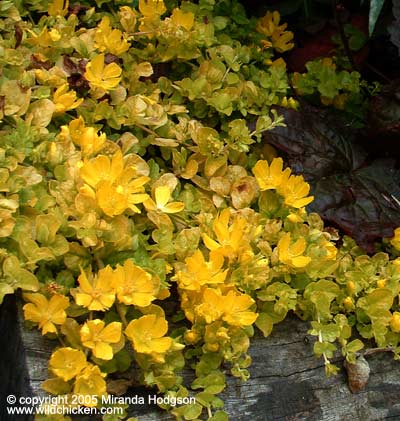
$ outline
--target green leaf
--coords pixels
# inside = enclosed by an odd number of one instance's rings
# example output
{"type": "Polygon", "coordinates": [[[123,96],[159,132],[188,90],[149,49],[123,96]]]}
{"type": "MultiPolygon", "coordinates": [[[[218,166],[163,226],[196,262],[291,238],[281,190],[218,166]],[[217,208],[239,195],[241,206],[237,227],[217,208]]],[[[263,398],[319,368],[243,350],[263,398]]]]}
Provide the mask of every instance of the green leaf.
{"type": "Polygon", "coordinates": [[[325,372],[328,378],[329,377],[332,375],[336,375],[339,371],[339,368],[336,366],[332,364],[326,364],[325,367],[325,372]]]}
{"type": "Polygon", "coordinates": [[[45,391],[54,395],[61,395],[69,393],[71,390],[71,385],[67,382],[63,380],[60,378],[52,378],[45,380],[41,385],[42,389],[46,390],[45,391]]]}
{"type": "Polygon", "coordinates": [[[71,347],[78,349],[83,349],[80,337],[80,326],[75,319],[69,318],[67,318],[61,327],[61,332],[66,338],[66,339],[71,347]]]}
{"type": "Polygon", "coordinates": [[[327,324],[329,325],[321,326],[321,327],[320,331],[322,335],[323,340],[328,342],[332,342],[336,340],[340,334],[340,327],[335,324],[327,324]]]}
{"type": "Polygon", "coordinates": [[[2,303],[5,295],[14,293],[14,289],[8,284],[4,282],[1,282],[0,285],[0,304],[2,303]]]}
{"type": "Polygon", "coordinates": [[[217,394],[221,392],[225,389],[225,383],[223,384],[218,384],[207,386],[204,390],[205,393],[209,393],[215,395],[213,394],[217,394]]]}
{"type": "Polygon", "coordinates": [[[224,411],[217,411],[212,417],[207,420],[210,421],[228,421],[229,419],[229,418],[228,414],[224,411]]]}
{"type": "Polygon", "coordinates": [[[328,359],[329,358],[333,357],[333,352],[337,349],[335,345],[327,342],[320,342],[318,341],[314,343],[314,353],[318,356],[322,356],[324,353],[328,359]]]}
{"type": "Polygon", "coordinates": [[[186,407],[184,411],[183,410],[183,415],[186,421],[187,420],[193,420],[197,419],[200,415],[203,409],[201,405],[197,403],[192,404],[186,405],[186,407]]]}
{"type": "Polygon", "coordinates": [[[360,298],[357,303],[357,306],[365,310],[369,317],[376,317],[378,318],[388,311],[391,307],[393,303],[394,298],[391,290],[384,288],[380,288],[373,291],[365,297],[360,298]]]}
{"type": "Polygon", "coordinates": [[[37,291],[39,288],[39,283],[35,275],[29,271],[25,269],[21,268],[18,260],[15,256],[11,256],[4,261],[3,268],[4,275],[6,276],[8,282],[16,288],[20,287],[22,289],[30,291],[37,291]]]}
{"type": "Polygon", "coordinates": [[[116,362],[117,366],[117,370],[120,372],[124,372],[130,367],[132,360],[130,354],[127,349],[123,349],[116,354],[115,354],[114,358],[116,362]]]}
{"type": "Polygon", "coordinates": [[[271,334],[273,327],[273,322],[271,318],[267,313],[261,312],[258,317],[255,323],[258,328],[260,329],[264,336],[265,337],[269,336],[271,334]]]}
{"type": "Polygon", "coordinates": [[[382,8],[385,2],[385,0],[371,0],[370,4],[369,19],[369,36],[371,36],[375,28],[376,23],[380,14],[382,8]]]}
{"type": "Polygon", "coordinates": [[[207,99],[207,103],[211,105],[218,111],[226,115],[230,116],[233,110],[232,104],[232,100],[231,96],[227,93],[219,92],[221,93],[215,93],[208,101],[207,99]]]}
{"type": "Polygon", "coordinates": [[[214,371],[214,372],[204,377],[200,377],[194,380],[192,384],[192,389],[206,388],[210,386],[221,385],[225,385],[225,377],[223,373],[218,371],[214,371]]]}
{"type": "Polygon", "coordinates": [[[355,339],[347,344],[345,348],[347,352],[353,353],[357,352],[363,348],[364,346],[363,342],[361,340],[357,339],[355,339]]]}
{"type": "Polygon", "coordinates": [[[205,407],[210,407],[212,402],[215,397],[216,396],[212,393],[210,393],[203,391],[205,392],[201,392],[195,395],[196,401],[198,402],[205,407]]]}

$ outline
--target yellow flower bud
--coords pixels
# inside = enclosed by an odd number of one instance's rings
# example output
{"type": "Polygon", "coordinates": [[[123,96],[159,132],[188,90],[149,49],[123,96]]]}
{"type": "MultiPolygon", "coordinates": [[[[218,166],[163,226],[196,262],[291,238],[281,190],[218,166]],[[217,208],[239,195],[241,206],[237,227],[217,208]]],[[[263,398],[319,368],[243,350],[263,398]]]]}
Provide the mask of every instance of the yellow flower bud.
{"type": "Polygon", "coordinates": [[[291,222],[295,223],[300,222],[304,221],[303,220],[297,213],[290,213],[287,217],[287,219],[291,222]]]}
{"type": "Polygon", "coordinates": [[[356,287],[354,282],[352,281],[348,281],[347,284],[347,289],[351,294],[355,292],[355,287],[356,287]]]}
{"type": "Polygon", "coordinates": [[[184,337],[187,344],[195,344],[199,339],[199,335],[196,331],[190,330],[189,330],[185,332],[184,337]]]}
{"type": "Polygon", "coordinates": [[[299,104],[295,99],[291,97],[290,99],[289,97],[288,103],[288,107],[293,109],[296,110],[298,109],[299,104]]]}
{"type": "Polygon", "coordinates": [[[54,165],[60,164],[62,162],[63,156],[61,149],[57,147],[56,143],[52,141],[49,145],[48,150],[46,157],[48,162],[54,165]]]}
{"type": "Polygon", "coordinates": [[[217,352],[219,349],[219,344],[217,343],[207,343],[205,346],[206,350],[210,352],[217,352]]]}
{"type": "Polygon", "coordinates": [[[220,327],[222,328],[219,328],[216,334],[217,339],[228,340],[230,339],[229,333],[228,335],[228,330],[226,328],[220,327]]]}
{"type": "Polygon", "coordinates": [[[354,305],[353,300],[351,297],[347,296],[343,301],[343,306],[344,304],[345,309],[349,310],[354,309],[354,305]]]}
{"type": "Polygon", "coordinates": [[[390,323],[391,329],[395,332],[400,332],[400,313],[398,312],[394,312],[391,319],[390,323]]]}
{"type": "Polygon", "coordinates": [[[392,262],[395,267],[398,273],[399,272],[400,274],[400,257],[398,258],[397,258],[392,262]]]}
{"type": "Polygon", "coordinates": [[[324,105],[328,106],[332,104],[333,100],[333,99],[328,97],[322,96],[320,98],[321,103],[324,105]]]}
{"type": "Polygon", "coordinates": [[[156,297],[159,300],[163,300],[169,297],[170,295],[169,289],[168,288],[164,288],[160,290],[156,297]]]}
{"type": "Polygon", "coordinates": [[[137,17],[138,15],[137,11],[128,6],[122,6],[119,11],[120,21],[121,24],[125,31],[129,32],[133,32],[135,29],[137,21],[137,17]]]}
{"type": "Polygon", "coordinates": [[[377,287],[380,288],[384,288],[386,285],[386,279],[379,279],[377,282],[377,287]]]}
{"type": "Polygon", "coordinates": [[[52,28],[49,33],[51,40],[55,42],[60,40],[61,39],[61,35],[57,29],[53,28],[52,28]]]}

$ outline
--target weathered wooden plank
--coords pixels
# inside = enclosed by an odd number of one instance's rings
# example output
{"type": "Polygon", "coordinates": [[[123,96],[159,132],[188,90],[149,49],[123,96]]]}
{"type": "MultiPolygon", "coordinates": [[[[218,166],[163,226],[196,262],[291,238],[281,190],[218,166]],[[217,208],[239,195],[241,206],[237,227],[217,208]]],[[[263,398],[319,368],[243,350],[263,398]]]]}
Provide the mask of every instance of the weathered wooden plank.
{"type": "MultiPolygon", "coordinates": [[[[322,361],[313,356],[313,343],[315,339],[307,334],[308,325],[294,317],[290,317],[275,328],[271,336],[267,338],[255,337],[252,342],[251,353],[253,362],[250,368],[251,376],[249,381],[243,382],[232,377],[228,377],[228,389],[220,396],[225,402],[225,407],[234,421],[304,420],[327,421],[400,419],[400,363],[393,360],[390,354],[377,354],[367,357],[371,367],[370,381],[364,390],[354,395],[348,390],[346,375],[343,369],[336,377],[326,378],[322,361]]],[[[54,343],[45,339],[35,330],[30,331],[23,328],[20,312],[15,321],[17,328],[14,332],[19,334],[25,351],[13,356],[17,359],[11,363],[16,363],[20,355],[24,356],[28,379],[21,378],[20,382],[29,384],[16,384],[15,380],[8,380],[13,384],[9,388],[43,396],[44,392],[40,388],[40,383],[48,377],[47,365],[54,343]]],[[[148,391],[143,388],[130,388],[129,396],[145,396],[145,405],[133,405],[129,410],[130,416],[137,416],[142,421],[166,421],[174,419],[153,405],[147,405],[148,391]]],[[[342,359],[337,357],[337,364],[342,365],[342,359]]],[[[2,322],[2,333],[5,326],[2,322]]]]}
{"type": "MultiPolygon", "coordinates": [[[[14,296],[6,296],[0,308],[0,336],[1,340],[0,353],[0,420],[11,420],[6,411],[6,397],[12,393],[18,398],[22,396],[32,396],[32,391],[30,385],[30,381],[29,374],[26,368],[25,344],[20,335],[21,329],[17,315],[17,310],[16,301],[14,296]]],[[[28,418],[21,415],[17,421],[23,421],[28,420],[28,418]]]]}

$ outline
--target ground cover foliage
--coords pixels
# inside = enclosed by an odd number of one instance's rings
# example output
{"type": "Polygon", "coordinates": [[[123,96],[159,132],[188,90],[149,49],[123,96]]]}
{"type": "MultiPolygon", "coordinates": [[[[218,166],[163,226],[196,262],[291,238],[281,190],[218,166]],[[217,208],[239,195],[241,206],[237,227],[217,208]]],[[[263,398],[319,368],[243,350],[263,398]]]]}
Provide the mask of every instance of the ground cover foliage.
{"type": "MultiPolygon", "coordinates": [[[[164,395],[175,398],[195,395],[197,403],[167,407],[178,419],[221,421],[228,419],[218,395],[224,388],[227,374],[246,380],[251,362],[248,349],[256,328],[266,336],[291,311],[311,323],[315,354],[324,360],[327,376],[340,369],[329,361],[337,351],[353,364],[371,338],[379,348],[390,349],[397,359],[400,352],[400,229],[384,228],[372,238],[386,237],[376,254],[368,254],[352,239],[325,225],[319,215],[305,209],[314,204],[308,183],[288,167],[263,140],[263,136],[281,145],[283,137],[294,168],[299,102],[293,95],[317,95],[321,104],[331,105],[353,117],[355,108],[375,87],[361,81],[359,72],[338,68],[333,57],[310,61],[305,72],[289,73],[281,54],[294,48],[293,36],[277,12],[268,12],[260,18],[248,18],[240,2],[203,0],[196,3],[157,0],[80,2],[34,0],[1,2],[1,57],[3,69],[0,77],[1,125],[0,139],[1,297],[22,289],[26,324],[38,327],[42,334],[60,342],[49,360],[49,378],[42,387],[51,394],[82,396],[82,403],[90,407],[99,404],[101,395],[123,393],[133,380],[119,376],[135,363],[141,371],[138,381],[164,395]],[[183,367],[192,367],[196,380],[187,385],[180,374],[183,367]]],[[[354,161],[341,163],[358,170],[359,183],[367,184],[368,170],[354,161]]],[[[327,144],[326,166],[331,166],[341,142],[327,144]]],[[[315,190],[316,202],[334,200],[322,195],[321,186],[315,190]]]]}

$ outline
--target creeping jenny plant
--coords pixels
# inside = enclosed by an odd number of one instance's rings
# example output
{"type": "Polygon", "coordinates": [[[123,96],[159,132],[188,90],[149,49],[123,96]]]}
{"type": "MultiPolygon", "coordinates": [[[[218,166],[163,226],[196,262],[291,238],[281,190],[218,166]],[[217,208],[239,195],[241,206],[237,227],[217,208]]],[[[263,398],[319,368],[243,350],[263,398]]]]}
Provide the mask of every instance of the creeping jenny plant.
{"type": "MultiPolygon", "coordinates": [[[[282,159],[262,155],[261,133],[284,123],[271,105],[299,106],[291,96],[284,59],[275,55],[293,48],[293,36],[276,11],[258,20],[247,18],[241,5],[234,0],[187,2],[144,0],[133,2],[99,0],[74,4],[61,0],[3,1],[0,7],[1,20],[0,137],[1,299],[21,287],[25,303],[23,310],[27,322],[38,327],[42,334],[59,341],[49,361],[50,378],[43,383],[44,390],[55,395],[77,394],[88,407],[98,405],[102,397],[114,392],[112,379],[135,363],[140,369],[139,381],[169,397],[195,396],[196,403],[167,408],[179,419],[227,420],[222,402],[216,395],[225,388],[225,366],[235,376],[246,380],[251,359],[247,350],[256,325],[266,337],[290,310],[311,322],[315,353],[324,359],[327,375],[338,370],[329,360],[338,347],[350,363],[364,344],[352,336],[356,331],[364,338],[374,338],[379,347],[392,347],[398,357],[400,334],[399,292],[400,284],[399,232],[387,243],[388,253],[367,256],[346,236],[339,242],[334,230],[326,231],[318,214],[308,214],[305,208],[313,199],[303,178],[284,167],[282,159]],[[195,369],[196,379],[187,385],[179,372],[186,365],[195,369]],[[180,309],[171,315],[170,300],[179,303],[180,309]]],[[[296,89],[307,92],[307,78],[295,74],[296,89]]],[[[339,88],[325,97],[340,95],[339,88]]]]}

